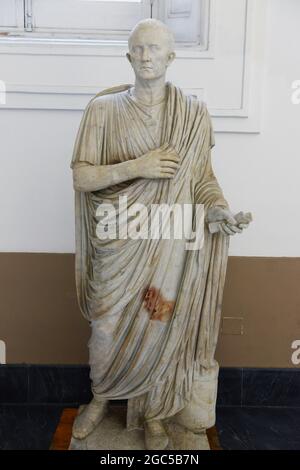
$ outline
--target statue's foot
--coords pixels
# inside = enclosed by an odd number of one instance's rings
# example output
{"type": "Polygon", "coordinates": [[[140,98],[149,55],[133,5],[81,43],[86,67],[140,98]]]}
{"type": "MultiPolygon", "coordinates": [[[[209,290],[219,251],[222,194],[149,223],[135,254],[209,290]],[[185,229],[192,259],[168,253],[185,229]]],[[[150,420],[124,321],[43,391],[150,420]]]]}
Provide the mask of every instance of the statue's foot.
{"type": "Polygon", "coordinates": [[[107,411],[108,400],[98,401],[97,402],[94,398],[76,418],[73,425],[72,432],[73,437],[77,439],[83,439],[87,437],[98,425],[104,417],[107,411]]]}
{"type": "Polygon", "coordinates": [[[162,421],[158,420],[154,420],[148,421],[146,420],[144,424],[145,434],[145,444],[147,450],[165,450],[169,442],[168,436],[162,423],[162,421]]]}

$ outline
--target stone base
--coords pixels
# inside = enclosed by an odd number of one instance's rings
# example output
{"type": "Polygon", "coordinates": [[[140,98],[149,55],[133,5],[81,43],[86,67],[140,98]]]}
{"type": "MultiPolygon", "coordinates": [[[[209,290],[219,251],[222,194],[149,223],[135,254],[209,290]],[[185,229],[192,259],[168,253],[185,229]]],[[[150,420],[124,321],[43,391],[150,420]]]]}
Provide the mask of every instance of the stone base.
{"type": "MultiPolygon", "coordinates": [[[[96,429],[88,436],[84,440],[80,440],[72,438],[70,443],[69,450],[145,450],[144,435],[144,430],[134,430],[128,431],[126,428],[126,407],[117,406],[109,407],[109,412],[96,429]]],[[[195,434],[186,429],[169,419],[164,421],[165,427],[170,439],[169,444],[166,450],[210,450],[209,443],[205,432],[199,434],[195,434]]],[[[79,407],[79,412],[84,408],[79,407]]]]}

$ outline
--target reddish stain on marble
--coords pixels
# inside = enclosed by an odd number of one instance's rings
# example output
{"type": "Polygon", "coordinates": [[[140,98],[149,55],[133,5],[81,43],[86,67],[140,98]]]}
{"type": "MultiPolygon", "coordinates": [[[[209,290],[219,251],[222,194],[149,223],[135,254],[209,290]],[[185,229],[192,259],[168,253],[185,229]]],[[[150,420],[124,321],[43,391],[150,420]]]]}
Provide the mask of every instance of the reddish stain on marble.
{"type": "Polygon", "coordinates": [[[166,300],[160,293],[160,291],[154,287],[149,287],[145,293],[144,300],[144,304],[145,308],[149,311],[151,320],[157,320],[163,322],[168,322],[172,315],[174,308],[175,302],[166,300]]]}

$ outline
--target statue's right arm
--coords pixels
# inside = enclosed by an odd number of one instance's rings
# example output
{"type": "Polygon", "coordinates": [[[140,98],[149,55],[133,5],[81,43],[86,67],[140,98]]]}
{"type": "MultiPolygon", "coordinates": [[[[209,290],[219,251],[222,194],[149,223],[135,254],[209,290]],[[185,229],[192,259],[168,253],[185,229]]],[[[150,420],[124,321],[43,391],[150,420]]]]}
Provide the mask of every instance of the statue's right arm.
{"type": "Polygon", "coordinates": [[[75,190],[83,192],[88,192],[100,190],[125,181],[139,177],[139,167],[136,160],[129,160],[124,162],[111,165],[93,165],[83,162],[76,163],[73,168],[73,186],[75,190]]]}
{"type": "Polygon", "coordinates": [[[93,165],[86,162],[78,162],[74,164],[73,171],[73,186],[75,190],[83,192],[90,192],[100,190],[117,184],[126,181],[137,178],[162,178],[169,179],[174,177],[180,165],[180,158],[172,147],[164,145],[158,149],[152,150],[138,158],[111,165],[93,165]]]}

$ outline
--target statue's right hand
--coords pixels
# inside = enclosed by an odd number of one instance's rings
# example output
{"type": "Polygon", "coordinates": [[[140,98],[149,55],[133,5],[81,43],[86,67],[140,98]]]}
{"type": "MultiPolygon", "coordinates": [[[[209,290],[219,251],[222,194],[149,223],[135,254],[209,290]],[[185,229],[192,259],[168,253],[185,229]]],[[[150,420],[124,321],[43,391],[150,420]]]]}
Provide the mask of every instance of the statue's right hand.
{"type": "Polygon", "coordinates": [[[175,175],[180,166],[180,158],[174,148],[167,144],[157,149],[152,150],[135,160],[137,167],[139,176],[145,178],[154,179],[159,178],[163,178],[172,179],[175,175]]]}

